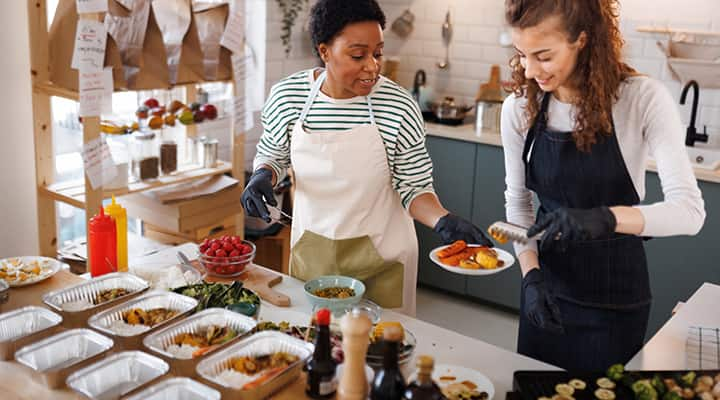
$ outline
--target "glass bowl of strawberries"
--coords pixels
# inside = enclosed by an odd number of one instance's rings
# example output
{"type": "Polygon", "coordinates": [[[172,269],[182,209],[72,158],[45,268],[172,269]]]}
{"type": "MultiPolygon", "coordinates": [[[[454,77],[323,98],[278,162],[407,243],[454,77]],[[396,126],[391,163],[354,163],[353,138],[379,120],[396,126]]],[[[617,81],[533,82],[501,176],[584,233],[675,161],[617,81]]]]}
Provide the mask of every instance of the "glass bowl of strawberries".
{"type": "Polygon", "coordinates": [[[247,265],[251,263],[255,256],[256,252],[256,247],[251,241],[244,240],[237,236],[221,236],[223,237],[212,239],[205,238],[199,247],[198,261],[206,268],[208,274],[217,277],[232,277],[237,276],[242,273],[247,265]]]}

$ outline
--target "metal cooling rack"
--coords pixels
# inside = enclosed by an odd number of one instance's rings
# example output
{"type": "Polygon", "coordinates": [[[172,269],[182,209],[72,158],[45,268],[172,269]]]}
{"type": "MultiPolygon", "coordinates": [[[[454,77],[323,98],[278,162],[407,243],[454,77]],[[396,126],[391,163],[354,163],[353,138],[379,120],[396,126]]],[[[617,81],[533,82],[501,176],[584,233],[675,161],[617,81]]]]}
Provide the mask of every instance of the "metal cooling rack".
{"type": "Polygon", "coordinates": [[[686,345],[686,353],[688,369],[697,369],[701,370],[716,369],[720,369],[720,328],[712,328],[693,326],[689,327],[686,345]]]}

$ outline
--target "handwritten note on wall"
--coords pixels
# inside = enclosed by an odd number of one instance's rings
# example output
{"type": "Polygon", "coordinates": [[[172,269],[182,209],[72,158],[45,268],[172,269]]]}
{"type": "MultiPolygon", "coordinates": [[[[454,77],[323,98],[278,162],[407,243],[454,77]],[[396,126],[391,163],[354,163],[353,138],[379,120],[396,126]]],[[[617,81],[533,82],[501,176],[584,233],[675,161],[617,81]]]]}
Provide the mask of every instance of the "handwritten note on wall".
{"type": "Polygon", "coordinates": [[[117,169],[113,161],[111,153],[108,145],[104,138],[101,137],[84,144],[82,154],[84,165],[84,169],[92,188],[95,189],[103,185],[103,180],[109,181],[113,179],[117,176],[117,169]]]}
{"type": "Polygon", "coordinates": [[[71,66],[75,69],[88,71],[95,70],[102,70],[104,63],[107,34],[105,26],[102,22],[84,19],[78,20],[75,40],[75,44],[71,66]]]}
{"type": "Polygon", "coordinates": [[[77,10],[78,14],[85,13],[89,13],[104,12],[108,11],[108,0],[76,0],[77,10]]]}

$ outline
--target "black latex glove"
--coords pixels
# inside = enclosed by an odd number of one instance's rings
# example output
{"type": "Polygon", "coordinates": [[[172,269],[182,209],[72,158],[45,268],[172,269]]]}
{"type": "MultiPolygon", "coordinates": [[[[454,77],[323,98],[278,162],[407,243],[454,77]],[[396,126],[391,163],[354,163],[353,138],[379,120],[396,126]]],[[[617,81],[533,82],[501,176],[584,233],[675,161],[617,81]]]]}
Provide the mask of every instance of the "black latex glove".
{"type": "Polygon", "coordinates": [[[258,168],[252,175],[242,194],[242,204],[249,216],[261,218],[267,222],[271,222],[269,211],[264,202],[272,206],[278,206],[273,192],[272,175],[272,171],[266,168],[258,168]]]}
{"type": "Polygon", "coordinates": [[[564,333],[560,311],[553,298],[550,292],[546,289],[542,273],[538,268],[534,268],[527,273],[522,281],[524,292],[524,311],[527,317],[532,324],[541,329],[557,333],[564,333]]]}
{"type": "Polygon", "coordinates": [[[476,227],[470,222],[456,215],[450,213],[440,218],[433,230],[439,234],[444,244],[450,244],[458,240],[463,240],[469,244],[479,244],[484,246],[493,247],[493,244],[481,230],[476,227]]]}
{"type": "Polygon", "coordinates": [[[544,230],[545,231],[540,240],[540,246],[541,250],[557,249],[564,252],[572,241],[591,240],[606,237],[615,231],[617,222],[614,215],[608,207],[596,207],[598,208],[586,209],[559,208],[542,216],[535,224],[528,229],[528,237],[534,236],[544,230]]]}

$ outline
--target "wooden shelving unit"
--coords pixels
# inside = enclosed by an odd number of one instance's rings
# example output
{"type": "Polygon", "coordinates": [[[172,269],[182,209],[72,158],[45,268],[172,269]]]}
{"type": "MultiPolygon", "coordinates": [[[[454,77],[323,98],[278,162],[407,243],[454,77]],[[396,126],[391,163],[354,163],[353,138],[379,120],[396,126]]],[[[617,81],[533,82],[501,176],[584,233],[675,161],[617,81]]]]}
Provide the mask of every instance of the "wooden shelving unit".
{"type": "MultiPolygon", "coordinates": [[[[40,255],[55,257],[57,249],[57,232],[55,206],[56,200],[86,210],[86,223],[100,208],[103,200],[113,195],[121,195],[140,192],[160,187],[229,172],[238,180],[240,185],[244,185],[244,132],[239,131],[242,127],[232,126],[232,161],[219,161],[215,168],[186,167],[168,176],[160,176],[156,179],[131,183],[125,188],[114,190],[105,190],[101,188],[92,188],[86,176],[83,180],[67,182],[54,182],[54,159],[52,138],[51,97],[55,96],[78,101],[80,93],[53,84],[49,77],[49,42],[46,0],[27,0],[31,57],[31,66],[36,176],[38,195],[38,208],[40,255]]],[[[83,144],[101,136],[99,116],[83,117],[83,144]]],[[[206,82],[191,82],[182,84],[188,88],[186,101],[191,102],[195,100],[197,85],[206,82]]],[[[242,236],[244,228],[243,214],[238,214],[235,218],[235,233],[242,236]]],[[[103,14],[81,14],[79,18],[102,20],[103,14]]],[[[190,125],[186,132],[188,136],[195,136],[196,126],[190,125]]],[[[243,88],[234,87],[233,93],[237,95],[243,92],[243,88]]],[[[168,86],[156,89],[170,89],[168,86]]]]}

